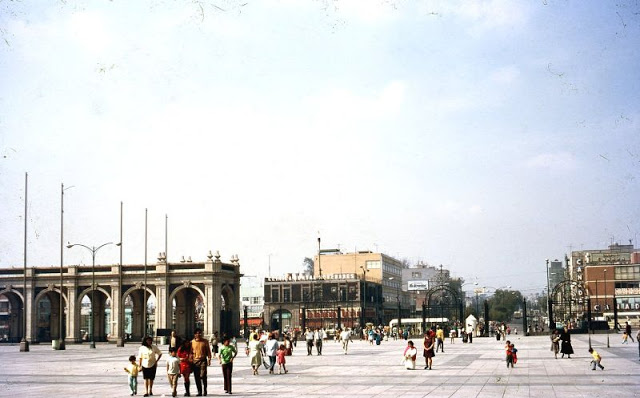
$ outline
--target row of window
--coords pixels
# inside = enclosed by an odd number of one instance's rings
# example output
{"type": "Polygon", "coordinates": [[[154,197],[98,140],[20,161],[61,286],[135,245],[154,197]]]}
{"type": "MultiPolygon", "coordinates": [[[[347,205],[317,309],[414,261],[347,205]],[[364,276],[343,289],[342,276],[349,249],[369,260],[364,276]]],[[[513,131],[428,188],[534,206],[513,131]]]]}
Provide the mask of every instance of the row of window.
{"type": "Polygon", "coordinates": [[[615,280],[640,280],[640,265],[636,265],[632,266],[615,266],[615,280]]]}

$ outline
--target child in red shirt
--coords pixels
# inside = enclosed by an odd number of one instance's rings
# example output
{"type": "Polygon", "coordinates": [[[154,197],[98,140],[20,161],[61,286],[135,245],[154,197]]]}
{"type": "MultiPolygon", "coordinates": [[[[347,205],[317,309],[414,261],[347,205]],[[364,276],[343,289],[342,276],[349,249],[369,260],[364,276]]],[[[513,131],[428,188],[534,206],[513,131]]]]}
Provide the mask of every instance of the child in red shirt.
{"type": "Polygon", "coordinates": [[[281,374],[283,369],[286,375],[288,372],[285,365],[286,362],[285,357],[287,353],[287,351],[284,344],[281,344],[276,352],[277,362],[277,363],[279,367],[279,374],[281,374]]]}

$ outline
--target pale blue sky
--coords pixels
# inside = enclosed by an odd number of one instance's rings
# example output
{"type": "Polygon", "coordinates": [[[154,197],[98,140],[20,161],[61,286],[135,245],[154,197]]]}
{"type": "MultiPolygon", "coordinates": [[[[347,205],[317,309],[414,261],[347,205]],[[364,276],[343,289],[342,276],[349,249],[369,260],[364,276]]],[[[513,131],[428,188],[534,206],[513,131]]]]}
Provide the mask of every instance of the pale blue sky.
{"type": "MultiPolygon", "coordinates": [[[[169,258],[176,262],[183,254],[201,262],[209,250],[220,250],[225,260],[237,252],[246,275],[266,275],[269,253],[273,276],[297,270],[303,258],[315,254],[319,230],[325,248],[379,250],[393,256],[449,267],[455,275],[493,287],[507,285],[536,292],[545,286],[544,258],[561,258],[571,249],[605,248],[612,240],[623,243],[636,238],[639,230],[640,112],[640,6],[634,1],[260,1],[115,1],[0,2],[0,267],[23,266],[24,172],[29,172],[29,265],[59,265],[60,183],[74,187],[65,193],[65,241],[95,245],[119,239],[119,203],[124,200],[124,263],[141,263],[144,259],[144,209],[149,208],[149,262],[164,248],[164,214],[169,215],[169,258]]],[[[92,262],[85,250],[65,251],[65,264],[92,262]]],[[[118,250],[106,247],[98,255],[98,263],[117,263],[118,250]]]]}

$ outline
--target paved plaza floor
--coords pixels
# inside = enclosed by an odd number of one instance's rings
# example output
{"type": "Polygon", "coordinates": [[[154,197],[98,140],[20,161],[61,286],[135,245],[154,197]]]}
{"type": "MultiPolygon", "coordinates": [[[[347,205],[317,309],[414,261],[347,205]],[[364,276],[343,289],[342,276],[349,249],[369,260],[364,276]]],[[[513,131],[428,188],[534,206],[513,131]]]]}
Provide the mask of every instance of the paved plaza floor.
{"type": "MultiPolygon", "coordinates": [[[[610,348],[606,347],[606,334],[592,335],[592,345],[602,356],[605,370],[591,371],[587,335],[573,335],[574,353],[570,359],[554,359],[547,336],[528,337],[513,335],[509,336],[518,349],[518,362],[514,369],[507,369],[504,357],[504,342],[498,342],[493,338],[475,338],[472,344],[463,344],[459,338],[453,345],[446,340],[444,353],[437,353],[431,370],[405,370],[400,361],[406,341],[384,341],[380,346],[370,346],[367,342],[355,341],[350,345],[348,355],[344,355],[340,344],[332,341],[324,343],[323,356],[307,356],[304,344],[299,344],[291,357],[287,357],[288,374],[270,375],[263,367],[258,376],[252,375],[248,359],[244,354],[244,343],[239,343],[240,354],[234,362],[233,395],[249,397],[490,397],[640,397],[640,364],[637,343],[621,344],[621,335],[610,334],[610,348]]],[[[129,343],[123,348],[108,344],[98,344],[95,350],[85,345],[68,345],[65,351],[53,351],[50,345],[31,345],[30,352],[21,353],[16,345],[0,347],[0,397],[129,397],[126,374],[123,370],[129,356],[137,352],[138,344],[129,343]]],[[[209,368],[209,396],[223,396],[221,368],[216,363],[209,368]]],[[[165,353],[159,365],[154,391],[156,397],[171,396],[165,370],[165,353]]],[[[143,379],[139,375],[139,397],[143,392],[143,379]]],[[[183,396],[184,388],[180,379],[179,396],[183,396]]],[[[192,378],[191,395],[195,395],[195,385],[192,378]]],[[[418,365],[424,365],[424,359],[419,356],[418,365]]],[[[415,339],[417,346],[421,347],[420,339],[415,339]]],[[[166,352],[166,346],[159,347],[166,352]]]]}

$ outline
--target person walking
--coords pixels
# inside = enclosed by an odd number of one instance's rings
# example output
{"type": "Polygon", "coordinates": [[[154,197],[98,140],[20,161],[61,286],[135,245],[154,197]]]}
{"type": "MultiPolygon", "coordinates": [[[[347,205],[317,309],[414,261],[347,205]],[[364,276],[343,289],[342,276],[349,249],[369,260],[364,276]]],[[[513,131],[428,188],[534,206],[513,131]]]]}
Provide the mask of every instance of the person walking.
{"type": "Polygon", "coordinates": [[[561,345],[561,349],[560,351],[562,355],[562,359],[563,358],[566,353],[569,359],[571,359],[570,355],[574,353],[571,343],[571,336],[567,326],[565,325],[562,332],[560,334],[561,345]]]}
{"type": "Polygon", "coordinates": [[[137,377],[140,369],[136,361],[136,356],[132,355],[128,357],[129,363],[124,369],[128,376],[128,384],[131,392],[131,396],[137,395],[137,377]]]}
{"type": "Polygon", "coordinates": [[[415,370],[417,355],[417,350],[414,345],[413,341],[409,340],[403,354],[405,368],[409,370],[415,370]]]}
{"type": "Polygon", "coordinates": [[[309,328],[307,328],[305,334],[305,338],[307,346],[307,350],[308,356],[312,355],[312,351],[314,342],[314,332],[309,328]]]}
{"type": "Polygon", "coordinates": [[[175,348],[176,350],[180,347],[181,343],[181,338],[177,335],[175,330],[172,330],[169,338],[168,345],[168,349],[175,348]]]}
{"type": "Polygon", "coordinates": [[[627,339],[630,338],[632,342],[635,342],[633,337],[632,334],[632,329],[630,324],[627,320],[625,324],[625,329],[623,337],[623,343],[628,343],[627,339]]]}
{"type": "Polygon", "coordinates": [[[277,357],[277,361],[279,368],[279,374],[281,374],[283,369],[285,374],[289,372],[286,368],[286,358],[285,358],[287,354],[286,351],[286,347],[282,344],[281,344],[276,353],[277,357]]]}
{"type": "Polygon", "coordinates": [[[182,344],[177,351],[177,357],[180,361],[180,374],[182,375],[185,389],[185,393],[184,396],[190,396],[190,375],[192,371],[193,364],[191,350],[191,343],[189,340],[185,340],[182,344]]]}
{"type": "Polygon", "coordinates": [[[274,374],[274,367],[276,363],[276,352],[278,348],[279,344],[275,337],[274,333],[270,333],[267,341],[265,344],[265,354],[269,359],[269,374],[274,374]]]}
{"type": "Polygon", "coordinates": [[[601,357],[597,351],[595,351],[591,346],[588,350],[590,354],[591,354],[593,358],[591,362],[592,368],[592,370],[596,370],[596,366],[600,368],[601,370],[605,370],[603,365],[601,365],[601,357]]]}
{"type": "Polygon", "coordinates": [[[193,361],[193,369],[196,386],[198,392],[197,396],[207,395],[207,369],[211,362],[211,349],[208,341],[202,337],[202,329],[196,328],[194,332],[194,338],[191,342],[191,350],[193,361]]]}
{"type": "Polygon", "coordinates": [[[171,387],[172,391],[172,397],[177,397],[177,388],[178,380],[180,373],[180,360],[176,356],[177,351],[175,347],[169,347],[169,357],[166,362],[167,375],[169,383],[171,387]]]}
{"type": "Polygon", "coordinates": [[[351,332],[347,327],[345,330],[341,332],[340,337],[342,344],[344,355],[347,355],[348,347],[349,342],[352,342],[351,332]]]}
{"type": "Polygon", "coordinates": [[[221,365],[223,375],[224,385],[224,389],[225,393],[232,394],[232,381],[233,361],[237,354],[237,351],[234,345],[230,344],[230,339],[226,335],[223,339],[223,344],[219,352],[218,358],[221,365]]]}
{"type": "Polygon", "coordinates": [[[153,395],[153,385],[156,374],[157,367],[157,363],[161,357],[162,353],[157,346],[153,344],[153,339],[149,336],[145,336],[139,349],[138,354],[139,365],[142,369],[145,386],[145,397],[153,395]]]}
{"type": "Polygon", "coordinates": [[[435,340],[433,331],[429,330],[424,333],[423,350],[423,355],[425,359],[425,365],[424,369],[428,369],[431,370],[432,366],[432,359],[434,355],[435,357],[434,348],[435,340]]]}
{"type": "Polygon", "coordinates": [[[210,342],[211,349],[213,358],[216,358],[218,354],[219,348],[219,336],[217,331],[215,331],[211,337],[210,342]]]}
{"type": "Polygon", "coordinates": [[[251,341],[249,342],[248,349],[248,354],[250,358],[250,363],[253,370],[253,375],[258,375],[259,368],[262,364],[262,356],[263,346],[259,339],[258,333],[254,333],[251,337],[251,341]]]}
{"type": "Polygon", "coordinates": [[[326,334],[322,328],[318,328],[314,334],[314,338],[317,352],[317,355],[322,355],[323,340],[326,338],[326,334]]]}
{"type": "Polygon", "coordinates": [[[556,329],[550,334],[551,346],[551,351],[554,352],[555,359],[557,359],[557,356],[560,349],[560,337],[559,333],[557,329],[556,329]]]}
{"type": "Polygon", "coordinates": [[[444,331],[439,324],[436,331],[436,341],[437,339],[436,351],[437,353],[440,349],[444,354],[444,331]]]}

